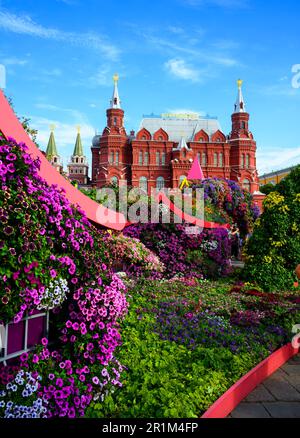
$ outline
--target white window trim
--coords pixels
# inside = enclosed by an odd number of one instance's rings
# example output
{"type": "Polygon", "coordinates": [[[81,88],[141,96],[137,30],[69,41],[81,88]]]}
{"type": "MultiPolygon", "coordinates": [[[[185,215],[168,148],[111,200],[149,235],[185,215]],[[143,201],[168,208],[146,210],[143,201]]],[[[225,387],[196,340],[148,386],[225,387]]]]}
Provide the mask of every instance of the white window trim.
{"type": "Polygon", "coordinates": [[[5,367],[7,365],[6,361],[17,357],[21,355],[26,352],[33,350],[34,346],[29,348],[27,347],[28,339],[28,321],[40,317],[46,317],[45,337],[47,336],[49,331],[49,312],[40,312],[40,313],[28,316],[26,316],[18,322],[25,322],[25,331],[24,336],[23,349],[13,353],[6,354],[8,347],[8,326],[15,324],[11,322],[5,325],[5,331],[4,329],[5,337],[4,347],[0,353],[0,363],[4,363],[5,367]]]}

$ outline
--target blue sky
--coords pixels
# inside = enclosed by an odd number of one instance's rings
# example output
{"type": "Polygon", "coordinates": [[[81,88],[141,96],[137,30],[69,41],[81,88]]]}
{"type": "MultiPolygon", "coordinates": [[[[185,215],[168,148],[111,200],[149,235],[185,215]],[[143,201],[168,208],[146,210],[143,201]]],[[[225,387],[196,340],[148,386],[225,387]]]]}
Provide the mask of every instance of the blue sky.
{"type": "Polygon", "coordinates": [[[126,131],[137,130],[143,114],[191,111],[218,116],[223,130],[227,134],[230,130],[230,118],[236,96],[236,81],[240,76],[244,81],[243,92],[251,119],[251,127],[258,144],[258,167],[261,172],[300,162],[300,137],[298,132],[299,120],[300,88],[292,87],[292,67],[300,62],[300,35],[299,26],[300,6],[299,1],[223,0],[115,0],[111,2],[106,0],[0,0],[0,63],[6,67],[6,93],[13,98],[17,112],[32,118],[32,125],[39,130],[39,141],[42,147],[46,147],[51,122],[56,125],[55,137],[65,165],[73,149],[76,135],[76,125],[80,125],[86,153],[90,157],[90,146],[95,130],[102,131],[105,126],[105,112],[112,94],[112,74],[118,72],[120,76],[119,90],[126,116],[126,131]]]}

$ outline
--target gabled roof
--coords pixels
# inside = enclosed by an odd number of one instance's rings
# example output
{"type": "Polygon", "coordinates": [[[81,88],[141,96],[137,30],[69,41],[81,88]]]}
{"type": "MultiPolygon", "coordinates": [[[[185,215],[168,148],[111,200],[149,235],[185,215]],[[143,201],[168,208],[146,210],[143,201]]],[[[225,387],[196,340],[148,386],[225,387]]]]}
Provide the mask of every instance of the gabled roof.
{"type": "Polygon", "coordinates": [[[221,131],[221,127],[217,118],[197,116],[190,118],[186,114],[184,118],[173,116],[172,117],[156,116],[144,116],[139,127],[139,131],[144,128],[149,131],[152,135],[161,128],[168,134],[170,142],[179,142],[183,136],[188,142],[193,140],[195,134],[203,129],[209,136],[219,130],[221,131]]]}

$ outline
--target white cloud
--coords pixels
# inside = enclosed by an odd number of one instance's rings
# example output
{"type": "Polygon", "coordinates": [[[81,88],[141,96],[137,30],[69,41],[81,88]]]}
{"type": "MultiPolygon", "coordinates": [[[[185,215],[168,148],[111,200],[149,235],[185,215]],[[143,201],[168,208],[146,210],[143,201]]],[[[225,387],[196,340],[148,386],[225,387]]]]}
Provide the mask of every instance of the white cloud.
{"type": "Polygon", "coordinates": [[[66,168],[74,148],[77,134],[77,126],[80,125],[80,129],[84,152],[90,162],[90,148],[92,140],[95,134],[95,129],[88,122],[78,121],[77,120],[72,123],[64,123],[55,118],[51,119],[45,117],[29,116],[31,120],[30,124],[34,128],[38,130],[37,140],[42,150],[46,150],[50,134],[50,125],[55,124],[55,131],[54,133],[58,152],[63,161],[64,167],[66,168]]]}
{"type": "Polygon", "coordinates": [[[115,46],[105,40],[105,38],[95,33],[84,33],[66,32],[58,29],[45,27],[33,21],[28,15],[24,16],[20,16],[4,11],[0,11],[0,28],[14,33],[28,35],[51,40],[63,42],[77,46],[90,48],[98,51],[109,59],[116,59],[119,54],[119,49],[115,46]]]}
{"type": "Polygon", "coordinates": [[[199,71],[190,65],[186,63],[183,59],[177,59],[179,58],[175,59],[171,59],[165,63],[165,67],[168,72],[173,76],[177,78],[194,82],[200,82],[201,78],[200,77],[200,71],[199,71]]]}
{"type": "Polygon", "coordinates": [[[185,30],[182,28],[178,26],[169,26],[168,29],[171,33],[179,35],[181,35],[185,34],[185,30]]]}
{"type": "Polygon", "coordinates": [[[10,57],[2,60],[3,64],[7,66],[10,65],[16,65],[23,66],[27,64],[28,62],[28,60],[21,59],[14,57],[10,57]]]}
{"type": "Polygon", "coordinates": [[[267,150],[260,150],[257,155],[257,166],[260,174],[268,173],[273,171],[283,169],[295,165],[300,164],[300,146],[295,148],[279,148],[267,150]]]}
{"type": "Polygon", "coordinates": [[[56,105],[45,103],[40,103],[42,102],[34,104],[36,105],[34,106],[39,109],[50,111],[52,111],[56,113],[62,113],[66,114],[70,119],[70,117],[74,120],[74,124],[77,124],[86,123],[86,117],[84,114],[77,110],[70,108],[66,108],[60,107],[56,105]]]}
{"type": "Polygon", "coordinates": [[[110,68],[106,66],[103,66],[98,68],[94,74],[89,78],[87,85],[94,86],[112,86],[112,74],[110,68]]]}

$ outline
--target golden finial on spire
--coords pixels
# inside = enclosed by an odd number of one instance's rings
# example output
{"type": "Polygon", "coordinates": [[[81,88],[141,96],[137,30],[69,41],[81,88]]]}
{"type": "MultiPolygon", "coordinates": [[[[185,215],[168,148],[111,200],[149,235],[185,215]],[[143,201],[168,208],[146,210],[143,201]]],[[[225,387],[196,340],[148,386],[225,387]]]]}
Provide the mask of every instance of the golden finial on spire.
{"type": "Polygon", "coordinates": [[[51,124],[50,127],[51,132],[55,132],[54,131],[56,127],[56,125],[55,124],[51,124]]]}
{"type": "Polygon", "coordinates": [[[113,75],[113,79],[114,83],[117,83],[119,80],[119,76],[117,73],[113,75]]]}
{"type": "Polygon", "coordinates": [[[237,82],[238,88],[240,89],[242,87],[243,81],[244,80],[239,79],[237,82]]]}
{"type": "Polygon", "coordinates": [[[81,128],[81,126],[79,125],[76,126],[77,130],[77,133],[80,134],[81,128]]]}

